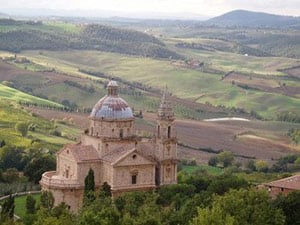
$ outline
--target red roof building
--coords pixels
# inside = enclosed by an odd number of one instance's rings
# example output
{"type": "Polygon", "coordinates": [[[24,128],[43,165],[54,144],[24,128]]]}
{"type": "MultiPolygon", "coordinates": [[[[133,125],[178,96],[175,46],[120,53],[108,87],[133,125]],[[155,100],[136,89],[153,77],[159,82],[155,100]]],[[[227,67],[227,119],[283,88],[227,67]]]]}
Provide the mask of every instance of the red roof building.
{"type": "Polygon", "coordinates": [[[297,175],[296,175],[278,180],[263,184],[268,190],[269,191],[271,196],[274,197],[281,193],[281,194],[286,195],[291,192],[294,191],[300,191],[300,174],[299,174],[297,175]]]}

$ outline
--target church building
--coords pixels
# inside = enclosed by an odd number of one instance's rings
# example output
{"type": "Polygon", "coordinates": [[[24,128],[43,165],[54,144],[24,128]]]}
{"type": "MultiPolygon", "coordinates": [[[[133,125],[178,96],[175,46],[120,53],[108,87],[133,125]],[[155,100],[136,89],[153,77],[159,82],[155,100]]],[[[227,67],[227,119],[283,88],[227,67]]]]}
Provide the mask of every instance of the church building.
{"type": "Polygon", "coordinates": [[[177,181],[177,145],[176,130],[174,122],[174,114],[168,96],[167,91],[163,94],[157,115],[157,123],[154,137],[151,139],[147,139],[137,136],[134,124],[134,118],[133,113],[127,102],[118,95],[118,86],[117,82],[112,80],[107,84],[107,94],[96,103],[89,117],[90,121],[89,131],[82,134],[80,143],[74,144],[66,144],[57,154],[57,166],[56,171],[49,171],[44,173],[40,182],[43,190],[51,191],[55,200],[55,205],[65,202],[75,213],[82,206],[84,189],[84,181],[90,168],[94,171],[94,176],[96,189],[99,189],[104,182],[107,182],[111,187],[113,198],[124,192],[143,190],[141,191],[151,190],[162,185],[175,184],[177,181]]]}

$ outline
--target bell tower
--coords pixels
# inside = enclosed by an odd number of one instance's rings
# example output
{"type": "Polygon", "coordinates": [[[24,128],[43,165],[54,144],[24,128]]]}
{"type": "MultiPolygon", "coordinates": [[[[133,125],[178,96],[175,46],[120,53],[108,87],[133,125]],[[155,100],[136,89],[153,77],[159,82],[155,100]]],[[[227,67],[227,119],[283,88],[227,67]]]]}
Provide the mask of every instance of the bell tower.
{"type": "Polygon", "coordinates": [[[158,111],[157,115],[156,138],[157,147],[156,152],[156,157],[158,158],[159,162],[156,169],[156,184],[159,185],[172,184],[177,182],[177,141],[175,125],[174,119],[175,120],[174,114],[169,98],[170,96],[168,92],[167,88],[166,88],[161,99],[161,102],[158,111]]]}

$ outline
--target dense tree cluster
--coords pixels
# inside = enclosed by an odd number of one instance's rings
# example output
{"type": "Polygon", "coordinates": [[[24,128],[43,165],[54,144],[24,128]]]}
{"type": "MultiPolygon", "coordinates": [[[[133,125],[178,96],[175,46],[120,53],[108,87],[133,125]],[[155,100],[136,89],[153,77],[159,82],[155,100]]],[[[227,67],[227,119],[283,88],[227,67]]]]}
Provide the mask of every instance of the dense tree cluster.
{"type": "Polygon", "coordinates": [[[56,169],[55,158],[48,153],[43,152],[43,148],[39,145],[34,145],[29,149],[7,145],[0,148],[0,196],[4,195],[18,191],[27,191],[27,187],[30,191],[36,183],[37,184],[41,178],[43,172],[56,169]],[[22,171],[25,177],[19,175],[22,171]]]}
{"type": "MultiPolygon", "coordinates": [[[[266,190],[258,190],[251,188],[247,182],[230,174],[218,176],[213,176],[202,173],[181,176],[179,179],[179,184],[166,186],[162,187],[155,191],[149,192],[134,192],[126,193],[114,199],[111,198],[110,186],[104,183],[99,191],[93,191],[93,173],[91,169],[86,179],[86,192],[93,196],[86,203],[80,211],[76,214],[71,213],[67,205],[63,203],[54,207],[53,197],[50,192],[43,192],[41,196],[41,203],[37,206],[31,196],[28,196],[26,202],[26,215],[19,224],[28,224],[38,225],[43,224],[60,225],[96,225],[100,224],[129,225],[202,225],[235,225],[246,224],[257,225],[261,224],[270,225],[295,225],[300,219],[299,206],[300,208],[300,197],[299,192],[292,193],[287,196],[280,196],[275,199],[271,199],[266,190]]],[[[10,204],[9,210],[4,211],[7,215],[15,205],[10,204]]],[[[12,224],[16,224],[8,218],[10,217],[5,217],[12,224]]]]}
{"type": "Polygon", "coordinates": [[[300,115],[298,113],[294,112],[286,111],[282,111],[284,112],[279,112],[277,115],[277,120],[281,121],[292,122],[296,123],[300,123],[300,115]]]}
{"type": "Polygon", "coordinates": [[[95,90],[93,86],[89,85],[83,85],[79,83],[69,80],[65,80],[64,83],[70,86],[75,87],[79,89],[87,92],[92,94],[93,92],[94,94],[95,90]]]}
{"type": "MultiPolygon", "coordinates": [[[[37,25],[27,26],[25,30],[21,28],[24,23],[18,24],[18,23],[14,26],[19,26],[19,29],[13,29],[0,32],[0,49],[13,52],[19,52],[23,50],[33,50],[37,49],[58,50],[74,49],[85,50],[98,50],[110,52],[114,52],[133,55],[138,55],[146,57],[163,58],[171,58],[178,59],[183,57],[170,50],[160,41],[154,37],[141,32],[123,29],[119,29],[107,26],[93,24],[84,26],[80,32],[74,33],[58,30],[54,31],[41,24],[37,25]]],[[[9,26],[14,21],[10,20],[6,20],[9,26]]],[[[5,23],[4,19],[1,24],[5,23]]]]}

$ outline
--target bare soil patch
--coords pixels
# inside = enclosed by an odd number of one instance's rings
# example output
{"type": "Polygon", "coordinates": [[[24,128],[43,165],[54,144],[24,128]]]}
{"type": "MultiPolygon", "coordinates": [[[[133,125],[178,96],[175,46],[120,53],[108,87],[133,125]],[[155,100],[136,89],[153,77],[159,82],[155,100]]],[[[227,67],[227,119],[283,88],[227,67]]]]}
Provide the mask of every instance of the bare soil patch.
{"type": "MultiPolygon", "coordinates": [[[[256,121],[233,121],[211,122],[178,119],[176,122],[178,140],[186,146],[179,145],[178,157],[182,159],[194,159],[198,162],[205,164],[214,153],[205,151],[205,149],[220,150],[229,150],[233,152],[239,161],[246,161],[251,158],[256,159],[262,159],[272,163],[272,161],[282,156],[300,151],[299,146],[293,146],[283,130],[274,130],[274,126],[268,126],[270,122],[256,121]]],[[[74,125],[79,127],[83,130],[88,127],[89,123],[88,114],[83,114],[55,111],[43,109],[31,108],[30,110],[43,117],[49,119],[68,119],[72,118],[74,125]]],[[[152,113],[144,113],[144,119],[149,122],[142,123],[137,121],[136,125],[137,131],[145,131],[149,133],[154,133],[154,126],[156,119],[156,114],[152,113]]]]}
{"type": "Polygon", "coordinates": [[[300,79],[300,65],[295,67],[289,68],[282,70],[280,71],[284,72],[290,76],[300,79]]]}

